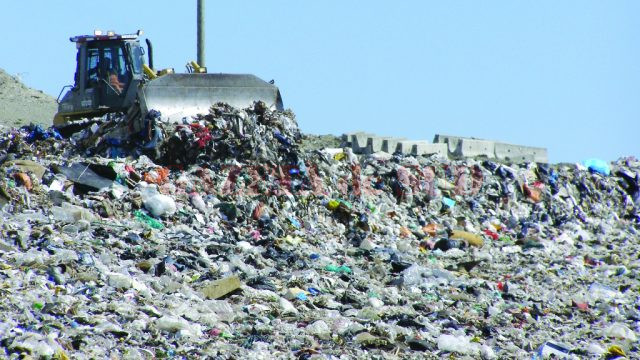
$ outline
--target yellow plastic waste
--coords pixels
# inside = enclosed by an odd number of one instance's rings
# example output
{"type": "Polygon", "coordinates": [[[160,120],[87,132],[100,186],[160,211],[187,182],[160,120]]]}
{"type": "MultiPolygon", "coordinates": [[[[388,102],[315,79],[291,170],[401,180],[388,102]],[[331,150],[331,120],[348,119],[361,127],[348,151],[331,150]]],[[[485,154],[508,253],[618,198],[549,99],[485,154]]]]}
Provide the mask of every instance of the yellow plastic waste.
{"type": "Polygon", "coordinates": [[[470,244],[470,245],[478,247],[482,247],[483,245],[483,240],[481,236],[464,231],[460,230],[453,230],[451,235],[450,238],[455,239],[459,239],[464,240],[470,244]]]}
{"type": "Polygon", "coordinates": [[[335,154],[333,158],[335,159],[333,160],[340,161],[346,158],[346,154],[343,152],[335,154]]]}
{"type": "Polygon", "coordinates": [[[301,294],[305,296],[308,294],[305,290],[295,287],[291,288],[290,287],[285,295],[285,298],[289,300],[293,300],[297,298],[301,297],[301,294]]]}
{"type": "Polygon", "coordinates": [[[281,239],[282,240],[291,245],[299,245],[303,240],[303,239],[297,236],[294,236],[288,235],[281,239]]]}
{"type": "Polygon", "coordinates": [[[334,211],[339,208],[340,202],[336,200],[330,200],[327,204],[327,209],[332,210],[330,211],[334,211]]]}
{"type": "Polygon", "coordinates": [[[62,350],[60,349],[54,354],[53,359],[58,360],[70,360],[69,356],[62,350]]]}
{"type": "Polygon", "coordinates": [[[608,348],[608,354],[618,356],[622,356],[626,357],[626,355],[621,347],[617,345],[613,345],[608,348]]]}

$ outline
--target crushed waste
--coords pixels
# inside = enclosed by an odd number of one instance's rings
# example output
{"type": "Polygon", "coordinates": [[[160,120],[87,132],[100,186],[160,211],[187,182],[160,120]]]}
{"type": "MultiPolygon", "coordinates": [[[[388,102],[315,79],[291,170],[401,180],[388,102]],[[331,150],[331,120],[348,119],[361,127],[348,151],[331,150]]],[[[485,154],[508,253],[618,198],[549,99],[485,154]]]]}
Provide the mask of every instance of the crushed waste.
{"type": "Polygon", "coordinates": [[[640,302],[640,160],[625,157],[610,163],[590,160],[582,164],[512,164],[480,159],[449,160],[445,158],[381,153],[357,156],[348,148],[306,149],[293,112],[273,111],[258,103],[244,110],[216,103],[208,114],[177,124],[162,124],[152,112],[141,129],[131,129],[123,118],[93,124],[67,138],[38,126],[2,130],[0,140],[0,357],[64,359],[119,358],[124,359],[271,358],[326,359],[370,358],[566,359],[635,357],[639,352],[640,302]]]}

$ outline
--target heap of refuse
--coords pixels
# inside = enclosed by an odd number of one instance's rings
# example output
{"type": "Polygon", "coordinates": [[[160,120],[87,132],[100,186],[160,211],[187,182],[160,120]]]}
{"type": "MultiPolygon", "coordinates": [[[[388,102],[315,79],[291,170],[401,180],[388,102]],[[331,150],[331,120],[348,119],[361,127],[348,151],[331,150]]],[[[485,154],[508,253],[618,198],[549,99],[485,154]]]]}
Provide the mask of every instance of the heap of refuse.
{"type": "Polygon", "coordinates": [[[111,358],[134,359],[179,358],[297,358],[302,359],[395,358],[612,358],[637,355],[640,326],[640,161],[630,157],[615,162],[553,165],[531,163],[509,164],[483,160],[451,160],[436,156],[411,156],[378,152],[361,157],[348,149],[301,150],[302,138],[293,114],[256,107],[242,110],[216,104],[208,115],[178,125],[161,124],[125,141],[114,135],[117,123],[95,124],[66,140],[53,131],[28,127],[3,131],[0,142],[0,357],[67,359],[111,358]]]}
{"type": "Polygon", "coordinates": [[[296,162],[297,148],[301,135],[293,113],[289,111],[272,111],[262,102],[256,102],[252,108],[236,109],[224,103],[218,103],[211,107],[209,113],[190,120],[185,119],[179,124],[162,122],[160,113],[152,110],[142,121],[133,120],[128,121],[126,116],[118,117],[100,124],[94,123],[83,131],[75,133],[71,138],[72,142],[87,154],[114,158],[130,156],[137,157],[141,155],[150,156],[156,163],[172,166],[181,166],[199,164],[203,162],[228,162],[232,160],[245,163],[251,161],[286,163],[296,162]]]}

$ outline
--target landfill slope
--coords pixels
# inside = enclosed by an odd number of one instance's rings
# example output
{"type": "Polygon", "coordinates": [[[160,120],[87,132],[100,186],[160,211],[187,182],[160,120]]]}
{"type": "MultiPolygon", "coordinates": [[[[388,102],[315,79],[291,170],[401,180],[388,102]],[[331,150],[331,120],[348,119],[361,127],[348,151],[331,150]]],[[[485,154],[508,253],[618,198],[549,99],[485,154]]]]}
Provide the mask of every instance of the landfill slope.
{"type": "Polygon", "coordinates": [[[320,135],[304,134],[302,138],[301,145],[301,150],[306,151],[311,151],[319,149],[328,148],[338,148],[342,144],[342,140],[340,137],[333,135],[320,135]]]}
{"type": "Polygon", "coordinates": [[[30,123],[46,125],[50,125],[57,110],[57,105],[55,99],[41,91],[30,88],[26,86],[17,78],[0,69],[0,125],[7,127],[17,127],[30,124],[30,123]]]}
{"type": "Polygon", "coordinates": [[[126,137],[129,125],[120,119],[93,125],[65,140],[53,129],[27,127],[0,132],[0,358],[238,359],[293,358],[300,359],[510,359],[638,357],[638,332],[640,328],[640,162],[630,156],[610,163],[549,165],[532,163],[513,164],[382,153],[358,156],[349,149],[317,148],[307,150],[293,113],[272,111],[259,104],[244,110],[216,103],[208,114],[183,125],[154,124],[153,116],[147,117],[143,132],[126,137]]]}

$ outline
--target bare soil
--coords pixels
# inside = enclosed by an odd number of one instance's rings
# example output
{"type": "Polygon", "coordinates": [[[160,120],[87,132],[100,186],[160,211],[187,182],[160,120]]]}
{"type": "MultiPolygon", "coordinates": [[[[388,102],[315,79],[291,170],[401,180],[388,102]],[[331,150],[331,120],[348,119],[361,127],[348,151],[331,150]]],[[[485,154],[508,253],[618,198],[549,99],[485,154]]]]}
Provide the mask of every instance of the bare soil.
{"type": "Polygon", "coordinates": [[[49,127],[52,123],[53,117],[57,110],[57,103],[53,97],[38,90],[27,87],[17,78],[0,69],[0,125],[7,127],[18,127],[32,123],[49,127]]]}

